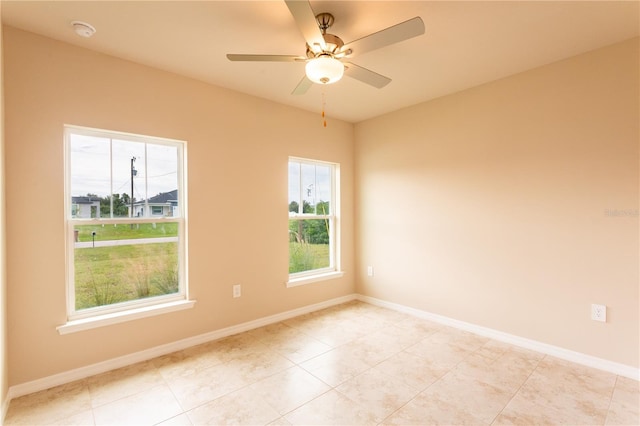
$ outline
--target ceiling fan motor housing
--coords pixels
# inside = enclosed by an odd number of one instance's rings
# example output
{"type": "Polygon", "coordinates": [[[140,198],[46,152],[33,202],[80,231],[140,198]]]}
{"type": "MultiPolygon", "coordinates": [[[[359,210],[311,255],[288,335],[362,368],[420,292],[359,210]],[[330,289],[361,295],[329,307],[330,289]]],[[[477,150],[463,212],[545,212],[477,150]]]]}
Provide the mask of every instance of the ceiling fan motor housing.
{"type": "Polygon", "coordinates": [[[323,51],[317,45],[312,47],[312,46],[307,45],[307,50],[306,54],[309,59],[319,56],[323,54],[327,54],[334,55],[340,52],[340,50],[344,44],[343,40],[339,37],[335,35],[324,33],[323,36],[327,48],[323,51]],[[317,48],[315,51],[313,47],[317,48]]]}
{"type": "Polygon", "coordinates": [[[320,13],[315,16],[319,29],[320,29],[325,42],[326,47],[323,51],[319,45],[315,44],[311,46],[307,44],[306,56],[310,59],[327,54],[333,57],[340,52],[340,50],[344,44],[343,40],[339,37],[335,35],[327,33],[327,30],[332,26],[335,21],[334,15],[324,12],[326,13],[320,13]]]}

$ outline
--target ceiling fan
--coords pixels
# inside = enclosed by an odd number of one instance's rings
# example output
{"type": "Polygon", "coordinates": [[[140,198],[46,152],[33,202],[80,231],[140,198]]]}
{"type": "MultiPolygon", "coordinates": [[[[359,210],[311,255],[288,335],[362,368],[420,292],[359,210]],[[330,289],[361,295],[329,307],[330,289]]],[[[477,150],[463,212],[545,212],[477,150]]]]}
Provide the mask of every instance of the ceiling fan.
{"type": "Polygon", "coordinates": [[[424,34],[425,28],[421,17],[416,17],[351,42],[345,44],[340,37],[326,32],[334,24],[334,17],[329,13],[323,13],[315,14],[308,0],[284,0],[294,18],[306,42],[306,56],[286,55],[239,54],[227,54],[227,58],[231,61],[286,62],[306,62],[305,75],[291,94],[298,95],[306,93],[313,83],[320,84],[331,84],[341,79],[345,75],[377,88],[381,88],[387,85],[391,79],[348,61],[352,55],[364,53],[415,37],[424,34]]]}

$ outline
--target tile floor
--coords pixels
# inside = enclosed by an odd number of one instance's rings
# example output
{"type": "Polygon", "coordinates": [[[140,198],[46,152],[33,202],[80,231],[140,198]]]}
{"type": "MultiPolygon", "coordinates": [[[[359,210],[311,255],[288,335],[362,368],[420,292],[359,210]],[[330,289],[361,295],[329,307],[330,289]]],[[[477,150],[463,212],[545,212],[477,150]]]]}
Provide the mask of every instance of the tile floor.
{"type": "Polygon", "coordinates": [[[639,382],[581,366],[361,302],[354,301],[65,385],[15,399],[11,402],[5,424],[98,425],[198,425],[202,424],[303,425],[374,425],[437,424],[504,425],[545,424],[588,425],[639,424],[639,382]]]}

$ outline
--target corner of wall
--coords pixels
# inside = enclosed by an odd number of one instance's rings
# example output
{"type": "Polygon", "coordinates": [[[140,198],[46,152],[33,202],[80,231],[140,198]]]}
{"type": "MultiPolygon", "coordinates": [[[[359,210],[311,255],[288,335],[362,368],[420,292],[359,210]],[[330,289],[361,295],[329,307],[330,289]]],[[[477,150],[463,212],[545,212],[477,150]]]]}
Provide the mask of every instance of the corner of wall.
{"type": "MultiPolygon", "coordinates": [[[[5,204],[4,181],[4,103],[3,60],[2,27],[0,24],[0,340],[2,343],[0,353],[0,423],[3,423],[9,405],[8,384],[8,367],[7,354],[6,323],[6,294],[5,253],[5,221],[4,208],[5,204]]],[[[0,21],[2,14],[2,5],[0,1],[0,21]]]]}

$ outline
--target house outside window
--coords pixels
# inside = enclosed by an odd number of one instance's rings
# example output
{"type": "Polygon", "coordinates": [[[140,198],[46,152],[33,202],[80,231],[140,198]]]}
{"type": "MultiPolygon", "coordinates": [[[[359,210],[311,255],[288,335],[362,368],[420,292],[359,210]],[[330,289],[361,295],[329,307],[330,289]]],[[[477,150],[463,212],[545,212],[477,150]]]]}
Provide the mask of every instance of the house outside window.
{"type": "Polygon", "coordinates": [[[68,320],[71,321],[133,310],[187,299],[186,242],[186,162],[185,143],[180,141],[65,125],[66,179],[65,208],[68,261],[67,270],[68,320]],[[149,203],[155,196],[171,193],[166,215],[161,205],[158,216],[154,215],[157,207],[149,203]]]}
{"type": "Polygon", "coordinates": [[[320,277],[330,277],[339,271],[338,240],[338,186],[339,164],[291,157],[288,164],[289,226],[289,285],[295,285],[320,277]]]}
{"type": "Polygon", "coordinates": [[[72,217],[81,218],[92,218],[99,217],[100,211],[100,198],[92,196],[72,196],[72,204],[71,211],[72,217]]]}
{"type": "Polygon", "coordinates": [[[178,193],[177,189],[172,191],[163,192],[147,199],[134,202],[134,216],[138,217],[143,216],[145,211],[151,210],[151,216],[159,216],[170,217],[175,215],[174,211],[178,206],[178,201],[177,199],[178,193]]]}

